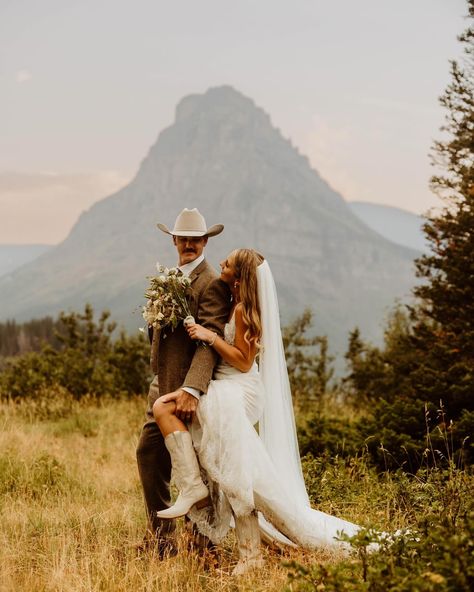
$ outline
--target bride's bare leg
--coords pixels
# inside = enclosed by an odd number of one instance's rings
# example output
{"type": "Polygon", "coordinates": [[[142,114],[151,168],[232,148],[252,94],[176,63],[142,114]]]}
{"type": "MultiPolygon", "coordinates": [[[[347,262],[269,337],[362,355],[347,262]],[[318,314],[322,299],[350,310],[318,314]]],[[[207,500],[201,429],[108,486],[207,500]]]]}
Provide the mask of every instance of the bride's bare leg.
{"type": "Polygon", "coordinates": [[[179,419],[175,414],[176,405],[174,401],[164,402],[162,402],[160,398],[155,401],[153,408],[153,412],[154,418],[164,438],[172,433],[179,431],[184,432],[188,431],[186,424],[179,419]]]}
{"type": "Polygon", "coordinates": [[[157,512],[158,518],[171,519],[185,515],[195,503],[198,507],[208,504],[209,491],[202,480],[198,462],[191,438],[186,426],[175,414],[176,404],[172,401],[164,402],[159,399],[153,405],[154,417],[165,439],[165,445],[170,454],[176,483],[180,492],[174,505],[167,509],[157,512]]]}

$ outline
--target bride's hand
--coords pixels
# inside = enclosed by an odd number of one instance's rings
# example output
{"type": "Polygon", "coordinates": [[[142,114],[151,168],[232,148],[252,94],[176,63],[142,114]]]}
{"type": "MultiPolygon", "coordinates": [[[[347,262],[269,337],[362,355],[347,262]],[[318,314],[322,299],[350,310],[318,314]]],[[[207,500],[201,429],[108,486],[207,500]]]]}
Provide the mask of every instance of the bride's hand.
{"type": "Polygon", "coordinates": [[[215,333],[205,328],[198,324],[191,324],[193,325],[188,325],[186,329],[191,339],[195,340],[199,340],[205,343],[209,343],[215,337],[215,333]]]}

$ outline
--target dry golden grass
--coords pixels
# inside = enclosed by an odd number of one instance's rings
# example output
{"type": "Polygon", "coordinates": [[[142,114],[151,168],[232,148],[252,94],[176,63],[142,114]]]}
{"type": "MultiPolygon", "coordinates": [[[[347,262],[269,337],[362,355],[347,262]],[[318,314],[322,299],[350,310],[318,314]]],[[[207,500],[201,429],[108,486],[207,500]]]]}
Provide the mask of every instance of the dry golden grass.
{"type": "Polygon", "coordinates": [[[162,590],[173,591],[282,590],[287,582],[287,572],[281,561],[295,559],[303,564],[317,560],[332,561],[332,557],[301,551],[285,552],[284,557],[268,549],[264,550],[267,561],[264,569],[236,580],[229,575],[237,557],[233,535],[229,536],[221,551],[218,565],[211,565],[198,553],[188,551],[186,530],[181,525],[177,534],[179,555],[160,561],[152,552],[139,556],[133,546],[143,535],[145,517],[135,458],[135,450],[143,417],[144,400],[110,402],[99,405],[69,401],[67,411],[60,406],[49,417],[46,412],[38,422],[39,407],[0,405],[0,591],[119,592],[162,590]]]}

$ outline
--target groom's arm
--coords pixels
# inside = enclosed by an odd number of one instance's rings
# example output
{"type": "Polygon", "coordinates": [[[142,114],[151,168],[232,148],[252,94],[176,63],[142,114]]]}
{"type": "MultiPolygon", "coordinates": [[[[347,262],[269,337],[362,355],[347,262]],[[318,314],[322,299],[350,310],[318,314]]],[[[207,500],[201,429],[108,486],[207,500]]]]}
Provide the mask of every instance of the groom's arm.
{"type": "MultiPolygon", "coordinates": [[[[207,286],[201,295],[198,309],[197,320],[200,324],[222,336],[225,323],[227,322],[230,308],[230,295],[227,285],[218,278],[212,280],[207,286]]],[[[212,348],[198,343],[189,369],[182,386],[192,388],[202,392],[207,392],[208,385],[212,377],[213,371],[219,355],[212,348]]]]}
{"type": "MultiPolygon", "coordinates": [[[[208,385],[212,377],[214,367],[218,357],[212,348],[198,344],[193,359],[182,387],[173,393],[176,404],[175,414],[183,421],[191,421],[197,408],[200,394],[207,391],[208,385]]],[[[227,322],[230,308],[230,294],[226,285],[219,279],[213,279],[206,287],[200,297],[197,318],[200,324],[222,336],[225,323],[227,322]]]]}

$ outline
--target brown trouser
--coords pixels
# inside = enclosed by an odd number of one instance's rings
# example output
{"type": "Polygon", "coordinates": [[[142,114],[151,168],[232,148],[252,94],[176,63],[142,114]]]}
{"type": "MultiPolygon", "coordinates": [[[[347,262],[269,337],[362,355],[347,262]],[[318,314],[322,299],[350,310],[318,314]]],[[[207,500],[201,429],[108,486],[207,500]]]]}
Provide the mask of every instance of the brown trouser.
{"type": "Polygon", "coordinates": [[[158,396],[158,390],[157,377],[151,383],[148,399],[147,422],[144,424],[136,452],[138,468],[143,490],[148,520],[148,527],[150,531],[158,536],[165,535],[174,529],[175,525],[173,520],[162,520],[156,517],[156,512],[167,508],[170,504],[170,497],[171,461],[169,453],[165,445],[163,436],[153,418],[152,407],[154,401],[158,396]]]}

